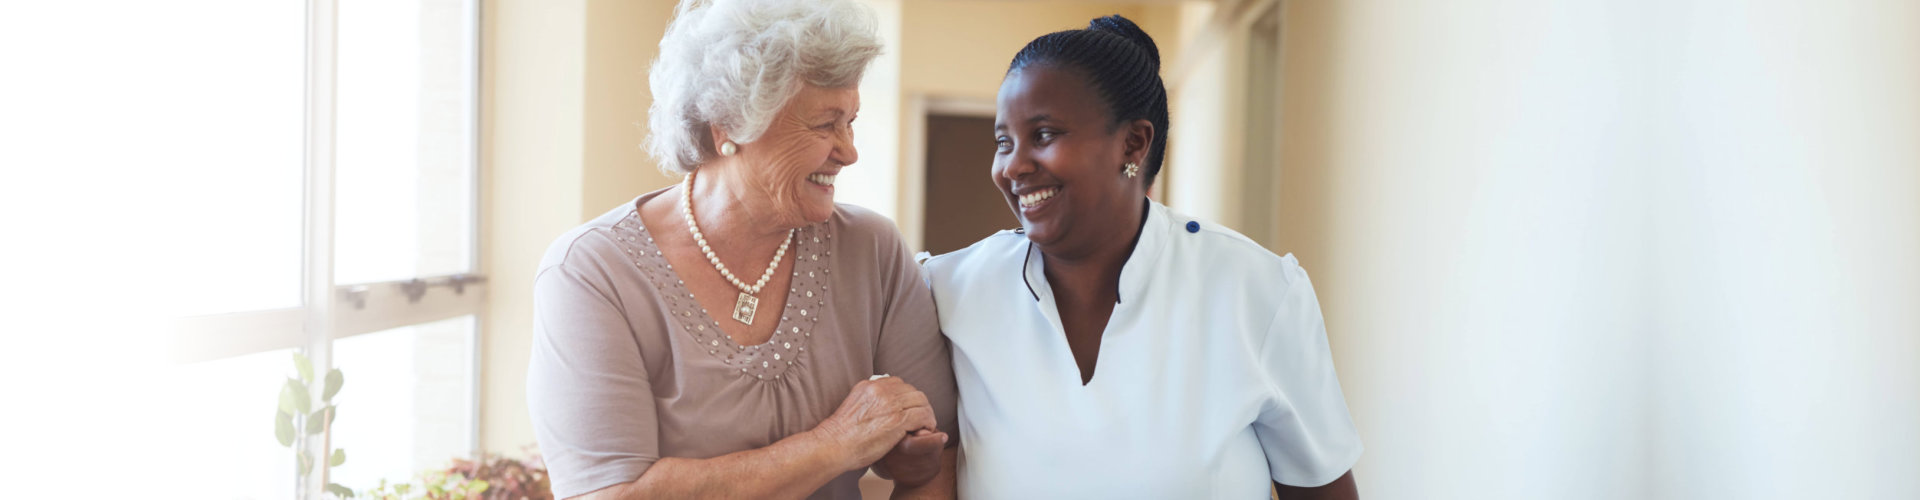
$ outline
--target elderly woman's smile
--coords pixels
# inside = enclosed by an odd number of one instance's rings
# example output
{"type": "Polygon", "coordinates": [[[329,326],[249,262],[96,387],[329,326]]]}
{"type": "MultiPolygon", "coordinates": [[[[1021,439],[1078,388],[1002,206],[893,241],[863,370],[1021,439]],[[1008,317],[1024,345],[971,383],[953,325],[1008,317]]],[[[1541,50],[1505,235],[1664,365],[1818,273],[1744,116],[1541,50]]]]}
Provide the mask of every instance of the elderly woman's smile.
{"type": "Polygon", "coordinates": [[[859,108],[858,88],[827,88],[803,84],[761,136],[751,143],[737,145],[737,161],[720,161],[712,166],[726,170],[739,170],[729,176],[748,179],[747,184],[763,184],[761,196],[741,200],[746,211],[788,225],[800,225],[825,221],[834,211],[834,183],[839,171],[859,160],[854,146],[851,125],[859,108]]]}

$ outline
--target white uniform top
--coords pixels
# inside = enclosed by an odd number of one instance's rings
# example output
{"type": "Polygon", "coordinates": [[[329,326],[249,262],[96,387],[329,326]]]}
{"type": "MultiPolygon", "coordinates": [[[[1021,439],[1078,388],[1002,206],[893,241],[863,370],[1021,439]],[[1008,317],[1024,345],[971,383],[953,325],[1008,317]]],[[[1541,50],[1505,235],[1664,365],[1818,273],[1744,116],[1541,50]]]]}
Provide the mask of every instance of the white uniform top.
{"type": "Polygon", "coordinates": [[[1003,231],[964,249],[927,260],[941,325],[950,340],[960,399],[959,493],[966,498],[1268,498],[1269,480],[1296,486],[1320,486],[1338,478],[1353,466],[1363,450],[1334,371],[1321,311],[1307,275],[1292,256],[1278,257],[1230,229],[1177,214],[1151,201],[1137,245],[1120,274],[1119,297],[1102,337],[1094,376],[1084,387],[1064,333],[1039,252],[1019,231],[1003,231]]]}

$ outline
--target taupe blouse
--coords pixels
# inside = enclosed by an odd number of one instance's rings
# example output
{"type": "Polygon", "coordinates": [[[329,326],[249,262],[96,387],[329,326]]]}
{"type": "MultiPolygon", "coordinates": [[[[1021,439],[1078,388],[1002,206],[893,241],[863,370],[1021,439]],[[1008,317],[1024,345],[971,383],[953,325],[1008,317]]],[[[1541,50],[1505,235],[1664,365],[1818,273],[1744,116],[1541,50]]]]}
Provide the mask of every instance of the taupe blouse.
{"type": "MultiPolygon", "coordinates": [[[[546,252],[535,281],[533,342],[527,387],[532,423],[558,499],[634,481],[661,457],[708,458],[761,447],[815,426],[836,410],[855,384],[877,374],[897,375],[928,395],[942,431],[957,437],[955,384],[947,342],[939,332],[929,287],[890,220],[859,207],[840,204],[828,221],[799,229],[790,252],[798,256],[784,311],[759,311],[760,318],[778,318],[778,331],[764,344],[743,347],[721,332],[714,316],[701,308],[679,278],[681,272],[715,272],[711,269],[675,270],[668,264],[639,218],[637,207],[666,189],[646,194],[559,237],[546,252]]],[[[859,469],[834,479],[809,498],[858,499],[859,469]]]]}

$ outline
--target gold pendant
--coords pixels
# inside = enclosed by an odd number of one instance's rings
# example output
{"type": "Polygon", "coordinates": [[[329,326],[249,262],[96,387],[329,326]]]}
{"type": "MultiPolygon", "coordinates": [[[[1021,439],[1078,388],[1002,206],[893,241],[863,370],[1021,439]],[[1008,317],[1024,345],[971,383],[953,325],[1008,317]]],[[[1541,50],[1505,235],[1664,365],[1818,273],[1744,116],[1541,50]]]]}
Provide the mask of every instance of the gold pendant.
{"type": "Polygon", "coordinates": [[[744,324],[752,325],[758,305],[758,299],[744,292],[739,294],[732,316],[736,320],[744,324]]]}

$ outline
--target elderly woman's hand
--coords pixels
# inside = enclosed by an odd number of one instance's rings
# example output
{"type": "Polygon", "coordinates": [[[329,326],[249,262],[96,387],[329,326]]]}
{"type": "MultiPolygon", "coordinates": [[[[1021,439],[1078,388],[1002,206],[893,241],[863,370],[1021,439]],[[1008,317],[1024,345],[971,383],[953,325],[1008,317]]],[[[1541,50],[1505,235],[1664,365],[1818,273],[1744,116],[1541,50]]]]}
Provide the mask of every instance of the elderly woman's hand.
{"type": "Polygon", "coordinates": [[[917,431],[935,429],[936,421],[926,395],[895,376],[859,382],[835,412],[814,429],[840,450],[846,459],[844,470],[851,470],[871,465],[902,442],[904,438],[917,431]]]}

